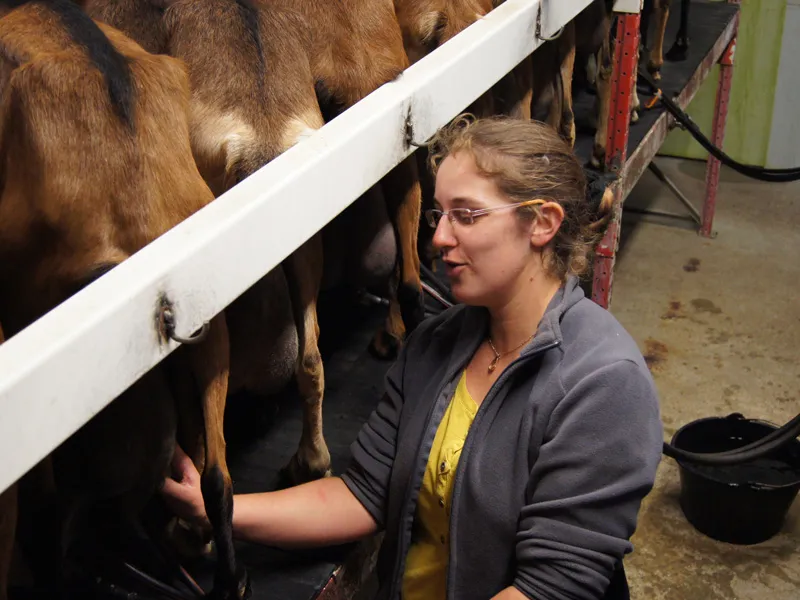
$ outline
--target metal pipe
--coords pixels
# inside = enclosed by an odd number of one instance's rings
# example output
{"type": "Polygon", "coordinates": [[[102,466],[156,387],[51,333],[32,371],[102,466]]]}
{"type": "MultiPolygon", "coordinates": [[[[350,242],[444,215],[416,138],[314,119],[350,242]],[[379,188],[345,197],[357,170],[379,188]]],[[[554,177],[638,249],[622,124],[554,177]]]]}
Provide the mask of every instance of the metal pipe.
{"type": "Polygon", "coordinates": [[[698,225],[702,225],[702,217],[698,210],[693,205],[690,201],[667,175],[652,161],[651,161],[648,167],[673,193],[690,212],[692,215],[693,219],[698,225]]]}
{"type": "Polygon", "coordinates": [[[424,291],[425,291],[440,303],[446,308],[449,308],[453,306],[453,304],[447,300],[436,290],[426,282],[422,281],[421,284],[424,291]]]}
{"type": "Polygon", "coordinates": [[[693,222],[695,221],[688,215],[669,212],[646,208],[628,207],[624,207],[623,214],[631,213],[665,217],[693,222]]]}

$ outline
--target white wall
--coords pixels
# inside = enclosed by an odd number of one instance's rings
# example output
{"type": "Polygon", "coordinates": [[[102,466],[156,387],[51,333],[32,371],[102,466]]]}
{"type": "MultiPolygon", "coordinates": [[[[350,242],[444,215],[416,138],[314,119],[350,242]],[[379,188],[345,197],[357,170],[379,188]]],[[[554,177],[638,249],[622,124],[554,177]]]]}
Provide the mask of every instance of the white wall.
{"type": "Polygon", "coordinates": [[[800,166],[800,0],[787,0],[786,10],[777,84],[773,108],[772,125],[767,158],[767,168],[784,168],[800,166]]]}

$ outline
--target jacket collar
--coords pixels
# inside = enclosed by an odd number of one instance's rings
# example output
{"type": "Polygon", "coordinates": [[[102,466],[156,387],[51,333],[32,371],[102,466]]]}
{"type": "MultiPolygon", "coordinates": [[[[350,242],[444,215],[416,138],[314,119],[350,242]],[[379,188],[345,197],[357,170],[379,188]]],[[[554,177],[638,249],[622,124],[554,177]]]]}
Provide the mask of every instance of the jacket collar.
{"type": "Polygon", "coordinates": [[[580,286],[578,278],[574,276],[568,276],[565,282],[554,295],[545,311],[534,338],[521,352],[522,357],[536,352],[544,347],[562,343],[563,339],[561,328],[561,322],[566,312],[579,301],[585,297],[583,290],[580,286]]]}
{"type": "MultiPolygon", "coordinates": [[[[553,297],[547,307],[534,337],[521,351],[522,358],[536,353],[547,347],[560,344],[563,340],[561,328],[561,321],[565,313],[585,296],[577,277],[569,276],[553,297]]],[[[486,337],[489,323],[488,311],[484,307],[462,306],[463,316],[452,350],[448,367],[448,379],[454,378],[466,365],[486,337]]]]}

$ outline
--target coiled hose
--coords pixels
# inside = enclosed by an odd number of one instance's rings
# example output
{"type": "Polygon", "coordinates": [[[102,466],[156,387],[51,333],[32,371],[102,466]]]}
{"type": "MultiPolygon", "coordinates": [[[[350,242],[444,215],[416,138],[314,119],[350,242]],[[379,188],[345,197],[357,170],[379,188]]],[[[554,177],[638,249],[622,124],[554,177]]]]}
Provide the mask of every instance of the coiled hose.
{"type": "Polygon", "coordinates": [[[689,115],[685,112],[659,88],[658,84],[645,72],[639,71],[638,76],[652,91],[665,107],[675,118],[706,150],[723,164],[748,177],[767,182],[788,182],[800,180],[800,167],[781,169],[770,169],[745,165],[736,161],[720,149],[713,145],[694,122],[689,115]]]}

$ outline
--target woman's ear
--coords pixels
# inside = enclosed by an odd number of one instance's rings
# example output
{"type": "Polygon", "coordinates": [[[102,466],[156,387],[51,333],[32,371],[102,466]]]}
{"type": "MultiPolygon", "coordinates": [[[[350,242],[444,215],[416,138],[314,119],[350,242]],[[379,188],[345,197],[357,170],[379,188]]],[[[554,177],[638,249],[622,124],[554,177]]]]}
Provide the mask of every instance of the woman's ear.
{"type": "Polygon", "coordinates": [[[560,228],[565,216],[563,207],[559,204],[555,202],[548,202],[538,207],[538,215],[533,221],[531,229],[531,241],[532,245],[538,248],[544,248],[556,234],[560,228]]]}

